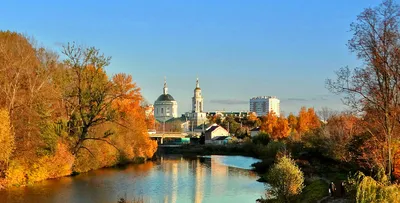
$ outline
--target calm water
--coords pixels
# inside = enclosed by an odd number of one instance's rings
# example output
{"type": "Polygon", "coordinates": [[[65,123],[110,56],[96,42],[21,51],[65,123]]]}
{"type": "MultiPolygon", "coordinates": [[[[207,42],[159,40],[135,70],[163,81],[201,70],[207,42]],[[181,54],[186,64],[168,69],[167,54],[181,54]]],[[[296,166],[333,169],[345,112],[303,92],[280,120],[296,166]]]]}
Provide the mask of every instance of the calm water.
{"type": "Polygon", "coordinates": [[[123,169],[102,169],[72,177],[66,177],[54,180],[44,181],[28,187],[18,188],[0,192],[0,202],[9,203],[19,202],[36,203],[88,203],[92,202],[101,203],[116,203],[119,198],[125,197],[129,200],[140,196],[145,202],[158,203],[225,203],[240,203],[253,202],[264,194],[265,187],[263,183],[257,182],[258,176],[249,170],[252,163],[257,162],[257,159],[238,156],[216,156],[185,158],[181,156],[163,156],[156,161],[138,165],[130,165],[123,169]]]}

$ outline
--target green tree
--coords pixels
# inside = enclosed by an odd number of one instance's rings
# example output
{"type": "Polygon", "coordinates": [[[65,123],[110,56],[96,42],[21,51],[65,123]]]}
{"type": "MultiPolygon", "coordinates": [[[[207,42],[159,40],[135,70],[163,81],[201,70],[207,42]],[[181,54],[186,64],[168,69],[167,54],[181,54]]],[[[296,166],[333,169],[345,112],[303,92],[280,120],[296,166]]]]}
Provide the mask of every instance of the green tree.
{"type": "Polygon", "coordinates": [[[264,132],[260,132],[260,133],[252,138],[252,142],[257,145],[259,144],[266,145],[271,141],[270,135],[264,132]]]}
{"type": "Polygon", "coordinates": [[[272,166],[267,175],[267,179],[269,184],[271,185],[271,189],[269,191],[272,197],[276,197],[279,202],[292,202],[294,196],[299,195],[304,187],[303,181],[304,183],[304,178],[303,173],[293,160],[286,156],[284,156],[279,159],[277,163],[272,166]]]}
{"type": "Polygon", "coordinates": [[[233,116],[227,116],[223,121],[221,124],[221,126],[228,130],[229,128],[229,133],[236,133],[236,132],[240,127],[240,123],[237,122],[233,116]]]}
{"type": "Polygon", "coordinates": [[[87,140],[97,140],[110,143],[108,139],[113,133],[110,129],[106,129],[101,137],[90,134],[92,128],[108,122],[114,122],[117,118],[116,111],[112,106],[113,102],[119,99],[124,98],[131,89],[126,89],[124,85],[119,85],[109,80],[103,68],[110,63],[111,57],[106,57],[98,52],[100,51],[93,47],[87,48],[83,48],[70,43],[64,47],[63,53],[67,58],[64,62],[68,69],[69,76],[67,84],[64,88],[63,98],[65,102],[66,112],[68,112],[69,122],[68,120],[69,136],[74,140],[72,148],[72,153],[77,154],[80,149],[90,150],[82,144],[87,140]]]}

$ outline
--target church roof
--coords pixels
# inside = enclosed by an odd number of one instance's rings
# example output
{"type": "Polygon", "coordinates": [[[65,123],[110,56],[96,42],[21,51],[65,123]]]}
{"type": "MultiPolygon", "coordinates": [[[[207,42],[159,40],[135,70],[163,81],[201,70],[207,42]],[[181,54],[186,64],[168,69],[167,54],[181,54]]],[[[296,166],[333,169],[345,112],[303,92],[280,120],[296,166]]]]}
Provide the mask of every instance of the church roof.
{"type": "Polygon", "coordinates": [[[175,99],[169,94],[164,94],[160,95],[156,101],[175,101],[175,99]]]}

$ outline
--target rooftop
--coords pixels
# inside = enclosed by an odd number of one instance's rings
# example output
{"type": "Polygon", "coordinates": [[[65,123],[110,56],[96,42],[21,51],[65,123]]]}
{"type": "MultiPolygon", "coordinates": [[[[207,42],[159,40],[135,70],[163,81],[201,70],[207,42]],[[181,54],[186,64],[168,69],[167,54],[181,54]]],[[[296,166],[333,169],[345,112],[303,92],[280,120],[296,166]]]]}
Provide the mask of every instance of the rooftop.
{"type": "Polygon", "coordinates": [[[156,101],[175,101],[175,99],[169,94],[164,94],[160,95],[156,101]]]}
{"type": "Polygon", "coordinates": [[[277,99],[277,97],[275,96],[259,96],[251,98],[252,99],[277,99]]]}

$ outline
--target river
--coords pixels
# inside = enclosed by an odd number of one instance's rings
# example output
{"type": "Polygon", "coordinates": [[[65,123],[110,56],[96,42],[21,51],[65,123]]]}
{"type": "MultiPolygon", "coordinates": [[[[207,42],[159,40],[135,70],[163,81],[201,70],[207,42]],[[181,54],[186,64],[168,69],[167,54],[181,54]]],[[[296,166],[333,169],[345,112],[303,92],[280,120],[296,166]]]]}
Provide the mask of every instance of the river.
{"type": "Polygon", "coordinates": [[[120,197],[131,200],[140,198],[149,203],[242,203],[250,202],[254,203],[256,199],[264,195],[265,185],[256,181],[259,177],[254,172],[250,171],[250,165],[259,160],[248,157],[238,156],[222,156],[184,157],[180,155],[164,155],[153,161],[142,164],[134,164],[121,168],[109,168],[97,170],[75,176],[43,181],[27,187],[14,188],[4,191],[0,191],[0,203],[11,203],[92,203],[116,203],[120,197]]]}

